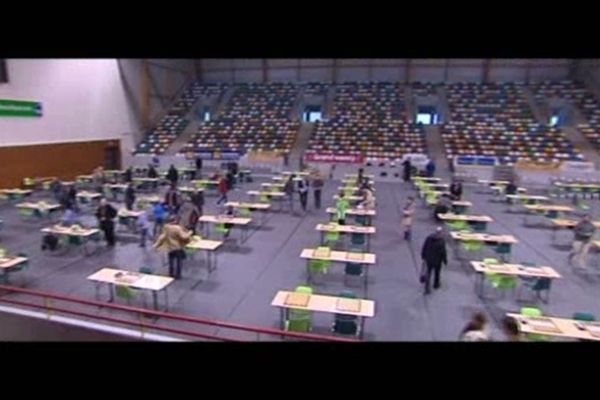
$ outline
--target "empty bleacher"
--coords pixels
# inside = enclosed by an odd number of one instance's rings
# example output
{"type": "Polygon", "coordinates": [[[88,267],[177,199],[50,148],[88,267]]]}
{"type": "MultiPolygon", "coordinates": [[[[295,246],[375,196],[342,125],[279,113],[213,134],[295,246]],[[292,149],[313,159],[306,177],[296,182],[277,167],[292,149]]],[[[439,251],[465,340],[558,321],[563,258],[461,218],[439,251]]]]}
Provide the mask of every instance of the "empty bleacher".
{"type": "Polygon", "coordinates": [[[447,157],[450,159],[457,155],[484,155],[497,157],[501,163],[511,165],[519,161],[553,162],[569,160],[583,160],[582,156],[567,139],[560,129],[542,125],[535,120],[523,93],[523,85],[518,83],[490,83],[486,84],[466,83],[446,85],[450,114],[450,121],[444,125],[442,133],[447,157]]]}
{"type": "Polygon", "coordinates": [[[263,84],[249,83],[236,85],[235,92],[218,119],[200,124],[199,130],[181,150],[183,153],[209,150],[211,151],[236,152],[242,155],[251,150],[256,151],[272,151],[282,153],[289,153],[293,144],[300,125],[299,121],[291,118],[292,107],[296,99],[298,91],[298,85],[283,83],[275,83],[263,84]]]}
{"type": "Polygon", "coordinates": [[[316,123],[314,134],[309,143],[309,152],[328,153],[350,155],[362,155],[368,159],[387,160],[393,160],[400,159],[405,153],[426,153],[423,127],[406,121],[404,111],[404,87],[401,83],[379,82],[366,82],[362,83],[352,82],[336,85],[336,94],[330,118],[326,121],[321,121],[316,123]]]}

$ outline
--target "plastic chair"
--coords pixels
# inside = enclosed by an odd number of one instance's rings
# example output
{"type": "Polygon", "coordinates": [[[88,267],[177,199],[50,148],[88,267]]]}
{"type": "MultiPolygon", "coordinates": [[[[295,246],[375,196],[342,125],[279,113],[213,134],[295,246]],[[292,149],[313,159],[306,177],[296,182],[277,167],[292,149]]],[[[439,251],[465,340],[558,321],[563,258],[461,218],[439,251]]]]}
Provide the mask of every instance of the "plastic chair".
{"type": "Polygon", "coordinates": [[[138,272],[144,274],[153,275],[154,273],[154,269],[146,266],[142,266],[144,267],[140,267],[138,272]]]}
{"type": "Polygon", "coordinates": [[[363,215],[356,215],[355,218],[355,223],[358,225],[366,226],[367,224],[367,216],[363,215]]]}
{"type": "MultiPolygon", "coordinates": [[[[520,311],[520,314],[525,316],[532,317],[540,317],[543,315],[541,310],[537,308],[531,307],[522,307],[520,311]]],[[[549,340],[548,336],[539,334],[534,334],[530,333],[525,336],[530,340],[535,341],[547,341],[549,340]]]]}
{"type": "Polygon", "coordinates": [[[225,235],[229,233],[230,229],[226,227],[226,224],[224,223],[216,223],[214,227],[215,232],[224,234],[225,235]]]}
{"type": "Polygon", "coordinates": [[[35,212],[35,210],[34,209],[24,208],[18,208],[18,214],[23,218],[30,218],[34,216],[35,212]]]}
{"type": "MultiPolygon", "coordinates": [[[[122,299],[126,301],[128,305],[130,305],[132,300],[135,300],[138,296],[139,292],[138,291],[127,286],[119,285],[115,285],[115,293],[117,297],[122,299]]],[[[145,305],[145,300],[144,298],[144,307],[145,305]]]]}
{"type": "Polygon", "coordinates": [[[500,243],[495,247],[495,251],[500,257],[505,263],[506,261],[510,255],[511,251],[511,245],[508,243],[500,243]]]}
{"type": "Polygon", "coordinates": [[[473,228],[474,232],[485,232],[487,227],[487,224],[484,222],[476,222],[473,224],[473,228]]]}
{"type": "MultiPolygon", "coordinates": [[[[285,331],[304,332],[310,332],[312,329],[312,312],[310,311],[298,309],[290,309],[289,311],[288,318],[285,322],[285,331]]],[[[309,286],[305,286],[304,285],[296,287],[295,292],[298,293],[313,294],[313,289],[309,286]]]]}
{"type": "Polygon", "coordinates": [[[244,207],[240,207],[239,210],[239,215],[243,217],[250,217],[252,216],[252,212],[250,208],[244,207]]]}
{"type": "Polygon", "coordinates": [[[346,263],[345,270],[344,283],[347,284],[347,278],[362,278],[365,274],[365,268],[363,264],[358,263],[354,263],[348,262],[350,263],[346,263]]]}
{"type": "Polygon", "coordinates": [[[587,312],[575,312],[572,317],[572,319],[580,321],[592,322],[597,320],[594,314],[587,312]]]}
{"type": "MultiPolygon", "coordinates": [[[[332,332],[339,334],[344,335],[359,336],[359,330],[358,317],[353,315],[339,314],[335,314],[334,321],[332,328],[332,332]]],[[[349,291],[343,291],[338,294],[339,297],[354,299],[357,297],[353,292],[349,291]]]]}
{"type": "Polygon", "coordinates": [[[444,224],[451,230],[454,231],[468,231],[469,229],[467,222],[463,220],[456,220],[452,221],[449,221],[444,224]]]}
{"type": "Polygon", "coordinates": [[[333,244],[339,241],[340,239],[340,232],[336,232],[325,232],[324,236],[324,240],[325,244],[333,244]]]}
{"type": "Polygon", "coordinates": [[[352,233],[351,236],[351,244],[354,245],[361,246],[359,245],[364,245],[366,242],[366,234],[358,233],[352,233]]]}

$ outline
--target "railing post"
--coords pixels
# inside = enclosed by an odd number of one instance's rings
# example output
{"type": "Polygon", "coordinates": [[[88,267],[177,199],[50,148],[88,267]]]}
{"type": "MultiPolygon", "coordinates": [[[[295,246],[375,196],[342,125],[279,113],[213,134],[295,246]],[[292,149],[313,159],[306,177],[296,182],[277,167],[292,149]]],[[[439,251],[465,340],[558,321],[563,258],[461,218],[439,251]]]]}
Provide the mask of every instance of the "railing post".
{"type": "Polygon", "coordinates": [[[51,307],[52,305],[52,299],[48,298],[49,297],[44,297],[44,303],[46,307],[47,311],[48,319],[50,319],[52,315],[51,307]]]}
{"type": "Polygon", "coordinates": [[[141,338],[144,339],[145,329],[143,325],[144,321],[143,322],[144,316],[142,312],[138,313],[138,317],[140,324],[140,328],[141,338]]]}

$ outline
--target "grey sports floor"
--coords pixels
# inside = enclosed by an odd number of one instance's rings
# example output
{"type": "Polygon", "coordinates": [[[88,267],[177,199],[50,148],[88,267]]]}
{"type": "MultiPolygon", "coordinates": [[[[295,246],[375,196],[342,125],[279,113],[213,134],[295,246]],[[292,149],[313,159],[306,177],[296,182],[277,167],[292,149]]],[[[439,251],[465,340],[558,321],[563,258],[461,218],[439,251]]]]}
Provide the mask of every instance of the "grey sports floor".
{"type": "MultiPolygon", "coordinates": [[[[517,301],[515,294],[509,292],[502,295],[487,287],[485,301],[474,293],[475,275],[468,264],[462,264],[451,255],[449,265],[442,271],[442,288],[425,297],[418,279],[420,268],[420,249],[424,239],[435,227],[430,211],[419,201],[414,223],[412,242],[402,241],[400,229],[400,210],[407,196],[416,194],[410,184],[398,183],[376,183],[377,215],[374,221],[377,230],[370,247],[377,256],[377,265],[370,267],[368,293],[359,285],[352,288],[358,295],[376,301],[376,316],[366,321],[364,341],[454,341],[473,311],[482,310],[491,318],[493,335],[496,340],[504,340],[499,328],[499,321],[505,313],[529,304],[538,306],[548,315],[570,317],[575,311],[588,311],[600,316],[600,307],[596,293],[600,284],[600,278],[595,273],[595,252],[590,253],[590,272],[584,273],[574,271],[567,263],[568,249],[551,246],[551,231],[543,228],[528,228],[523,226],[523,215],[506,213],[506,204],[490,202],[491,195],[478,193],[475,188],[466,187],[463,198],[475,203],[468,213],[487,214],[496,220],[488,225],[488,232],[514,234],[520,242],[513,247],[511,260],[541,263],[556,268],[563,277],[553,283],[549,305],[536,301],[517,301]]],[[[269,304],[279,289],[291,289],[306,281],[305,261],[298,257],[303,248],[316,246],[320,238],[315,225],[328,219],[325,208],[333,203],[332,197],[340,181],[329,181],[323,193],[323,209],[315,210],[311,192],[308,212],[302,216],[297,198],[295,206],[296,216],[285,212],[271,212],[265,225],[252,231],[247,241],[240,245],[234,243],[240,232],[234,228],[230,240],[218,253],[218,268],[209,277],[202,263],[203,253],[194,260],[185,260],[183,278],[169,287],[170,312],[262,327],[279,328],[279,311],[269,304]]],[[[85,257],[80,249],[74,249],[63,256],[40,251],[42,233],[38,230],[48,222],[22,222],[13,205],[3,204],[0,208],[0,216],[4,221],[4,227],[0,234],[0,244],[12,253],[22,251],[31,255],[31,267],[25,271],[11,275],[11,285],[93,299],[95,295],[94,285],[85,278],[102,267],[111,265],[136,271],[140,266],[151,266],[164,275],[167,271],[160,256],[149,247],[141,250],[135,238],[122,235],[115,250],[102,249],[93,256],[85,257]]],[[[327,276],[314,286],[316,293],[336,294],[345,289],[342,264],[334,264],[327,276]]],[[[160,324],[253,341],[257,336],[228,329],[162,320],[160,324]]],[[[316,313],[313,317],[314,333],[329,334],[333,315],[316,313]]],[[[230,200],[247,199],[245,191],[260,187],[261,180],[255,180],[230,193],[230,200]]],[[[85,311],[131,319],[138,316],[86,306],[85,311]]],[[[204,214],[215,214],[217,197],[208,195],[204,214]]],[[[568,244],[572,235],[570,231],[561,231],[558,240],[568,244]]],[[[90,223],[96,223],[88,210],[81,220],[90,223]]],[[[28,296],[3,293],[5,297],[32,299],[28,296]]],[[[259,340],[280,340],[276,337],[262,335],[259,340]]],[[[107,299],[107,292],[104,286],[100,291],[101,299],[107,299]]],[[[50,198],[42,193],[36,193],[32,198],[50,198]]],[[[598,213],[597,200],[588,200],[598,213]]],[[[524,291],[521,296],[533,299],[532,294],[524,291]]],[[[141,298],[133,304],[142,306],[141,298]]],[[[161,306],[164,298],[160,294],[159,299],[161,306]]]]}

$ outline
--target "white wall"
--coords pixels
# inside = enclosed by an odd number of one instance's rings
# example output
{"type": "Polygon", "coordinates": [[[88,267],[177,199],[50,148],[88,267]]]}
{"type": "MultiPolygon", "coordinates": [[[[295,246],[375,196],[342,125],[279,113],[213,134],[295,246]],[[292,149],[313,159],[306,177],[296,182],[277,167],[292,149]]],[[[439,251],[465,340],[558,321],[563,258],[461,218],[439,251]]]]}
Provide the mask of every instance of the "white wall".
{"type": "MultiPolygon", "coordinates": [[[[0,98],[42,101],[43,116],[38,118],[30,118],[0,117],[0,146],[61,142],[84,141],[121,138],[137,129],[134,115],[128,106],[122,84],[116,59],[7,59],[10,83],[0,85],[0,98]]],[[[123,146],[127,144],[126,137],[123,146]]]]}

